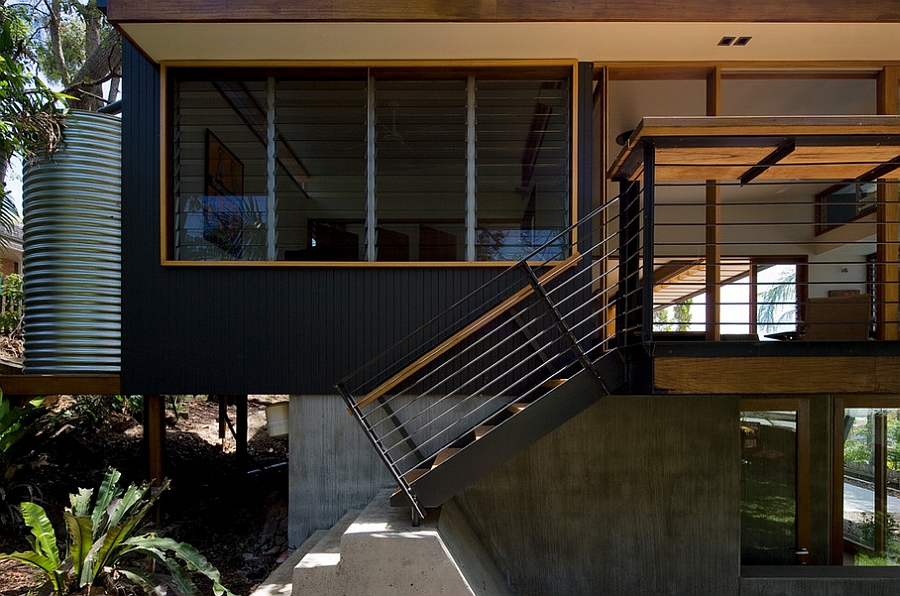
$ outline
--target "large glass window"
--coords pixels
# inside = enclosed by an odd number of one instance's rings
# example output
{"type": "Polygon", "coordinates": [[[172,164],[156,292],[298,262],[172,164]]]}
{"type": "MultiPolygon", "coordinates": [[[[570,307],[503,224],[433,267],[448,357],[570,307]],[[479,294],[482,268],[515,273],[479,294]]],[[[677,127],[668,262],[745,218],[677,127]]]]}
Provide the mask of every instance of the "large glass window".
{"type": "Polygon", "coordinates": [[[869,566],[900,565],[900,408],[846,407],[843,418],[843,472],[842,491],[843,564],[869,566]]]}
{"type": "Polygon", "coordinates": [[[169,258],[182,261],[505,261],[521,259],[571,224],[571,77],[564,69],[377,69],[349,68],[288,70],[259,74],[221,70],[170,69],[170,222],[169,258]]]}
{"type": "Polygon", "coordinates": [[[807,515],[806,495],[799,490],[806,475],[803,453],[807,448],[800,439],[800,428],[808,419],[804,403],[784,399],[782,403],[754,403],[750,399],[742,405],[748,408],[759,406],[766,409],[748,409],[741,412],[741,565],[804,564],[808,559],[809,536],[808,527],[804,522],[807,515]]]}

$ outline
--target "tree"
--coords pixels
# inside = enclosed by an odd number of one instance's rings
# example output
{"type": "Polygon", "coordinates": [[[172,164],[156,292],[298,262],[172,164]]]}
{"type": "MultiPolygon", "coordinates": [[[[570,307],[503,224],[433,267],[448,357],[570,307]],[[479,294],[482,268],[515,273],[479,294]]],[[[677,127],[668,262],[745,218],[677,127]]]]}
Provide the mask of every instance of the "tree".
{"type": "Polygon", "coordinates": [[[108,23],[96,4],[96,0],[30,0],[35,20],[41,27],[35,54],[41,69],[50,81],[61,86],[66,94],[73,97],[68,104],[70,108],[94,111],[117,100],[121,75],[121,40],[119,35],[108,23]],[[109,82],[108,92],[104,95],[102,86],[109,82]]]}
{"type": "Polygon", "coordinates": [[[2,185],[2,200],[0,204],[0,223],[6,231],[11,231],[17,220],[17,212],[6,190],[5,182],[9,161],[13,156],[20,156],[24,162],[40,152],[52,152],[59,140],[64,95],[51,89],[29,66],[34,63],[30,46],[32,29],[29,19],[28,7],[20,4],[7,6],[4,0],[0,7],[0,181],[2,185]]]}
{"type": "Polygon", "coordinates": [[[691,307],[693,303],[693,299],[687,299],[687,300],[670,305],[667,307],[653,312],[654,331],[689,331],[692,319],[691,307]]]}

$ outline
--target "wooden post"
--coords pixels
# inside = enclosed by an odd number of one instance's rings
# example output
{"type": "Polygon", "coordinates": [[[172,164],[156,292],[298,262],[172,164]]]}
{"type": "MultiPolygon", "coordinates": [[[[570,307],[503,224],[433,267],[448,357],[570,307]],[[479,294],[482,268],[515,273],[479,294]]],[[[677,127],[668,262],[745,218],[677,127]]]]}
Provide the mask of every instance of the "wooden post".
{"type": "Polygon", "coordinates": [[[235,417],[236,443],[236,464],[239,472],[245,472],[246,470],[248,447],[248,395],[234,395],[236,407],[235,417]]]}
{"type": "Polygon", "coordinates": [[[148,455],[148,474],[152,485],[157,486],[161,483],[164,477],[165,431],[165,406],[164,399],[159,395],[146,395],[144,399],[144,439],[148,455]]]}
{"type": "MultiPolygon", "coordinates": [[[[898,305],[900,298],[900,254],[898,250],[900,219],[900,208],[897,179],[888,181],[880,179],[877,189],[877,245],[876,254],[877,338],[883,340],[900,340],[900,321],[898,305]]],[[[897,115],[900,111],[900,98],[897,93],[900,82],[900,67],[892,66],[883,68],[877,79],[877,112],[882,115],[897,115]]]]}
{"type": "MultiPolygon", "coordinates": [[[[601,69],[594,94],[594,154],[596,158],[593,166],[595,174],[595,191],[596,197],[594,207],[606,205],[609,200],[608,182],[606,178],[606,171],[609,161],[609,149],[608,145],[609,131],[608,102],[609,68],[605,66],[601,69]]],[[[604,329],[602,336],[603,341],[611,340],[615,335],[615,324],[616,310],[614,306],[615,290],[609,274],[614,265],[607,256],[610,252],[610,242],[602,242],[599,251],[603,256],[602,261],[596,264],[594,278],[597,282],[596,290],[601,298],[600,305],[604,308],[601,323],[604,329]]],[[[602,215],[602,222],[599,228],[599,237],[610,238],[615,230],[610,228],[615,214],[606,209],[602,215]]]]}
{"type": "MultiPolygon", "coordinates": [[[[720,317],[720,305],[721,299],[720,276],[721,249],[720,244],[720,209],[721,191],[716,180],[706,180],[705,270],[706,296],[706,341],[717,341],[721,338],[720,317]]],[[[717,116],[721,114],[721,67],[715,67],[708,73],[706,89],[706,116],[717,116]]]]}

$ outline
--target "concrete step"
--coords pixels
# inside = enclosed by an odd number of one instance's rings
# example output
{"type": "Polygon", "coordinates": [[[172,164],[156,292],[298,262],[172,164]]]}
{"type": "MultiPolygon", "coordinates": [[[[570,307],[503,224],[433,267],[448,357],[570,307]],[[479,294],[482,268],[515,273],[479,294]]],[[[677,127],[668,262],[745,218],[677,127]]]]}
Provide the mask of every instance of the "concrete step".
{"type": "Polygon", "coordinates": [[[290,596],[293,588],[293,571],[295,566],[328,534],[328,530],[317,530],[280,565],[252,592],[250,596],[290,596]]]}
{"type": "Polygon", "coordinates": [[[350,594],[364,594],[368,596],[418,596],[432,594],[450,596],[506,596],[510,593],[496,568],[455,505],[449,503],[441,512],[433,512],[417,527],[412,527],[408,510],[391,509],[389,503],[391,490],[384,490],[348,525],[340,522],[306,554],[294,569],[292,596],[340,596],[350,594]]]}

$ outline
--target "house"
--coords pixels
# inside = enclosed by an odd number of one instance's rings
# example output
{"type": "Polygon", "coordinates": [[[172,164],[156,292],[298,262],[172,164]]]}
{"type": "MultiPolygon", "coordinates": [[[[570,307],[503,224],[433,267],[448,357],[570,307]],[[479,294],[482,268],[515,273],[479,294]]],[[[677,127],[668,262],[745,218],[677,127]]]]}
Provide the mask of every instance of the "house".
{"type": "Polygon", "coordinates": [[[20,274],[22,269],[22,229],[21,225],[16,225],[12,230],[1,232],[6,244],[0,262],[0,273],[4,276],[13,273],[20,274]]]}
{"type": "Polygon", "coordinates": [[[900,149],[900,8],[893,0],[718,3],[638,0],[629,3],[553,2],[201,2],[106,0],[107,15],[124,36],[122,319],[122,392],[131,393],[291,394],[291,541],[296,544],[389,485],[401,487],[393,502],[420,515],[452,498],[516,594],[887,594],[900,587],[900,574],[874,563],[898,562],[890,468],[900,396],[898,221],[900,149]]]}

